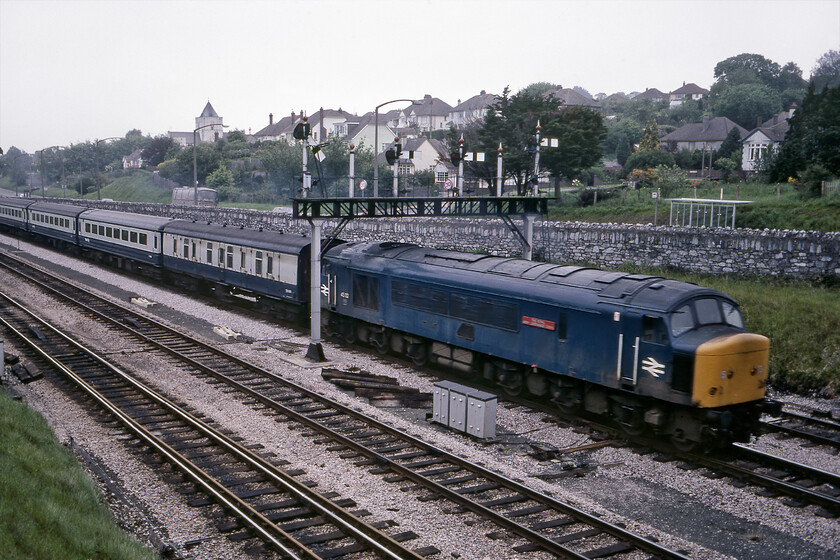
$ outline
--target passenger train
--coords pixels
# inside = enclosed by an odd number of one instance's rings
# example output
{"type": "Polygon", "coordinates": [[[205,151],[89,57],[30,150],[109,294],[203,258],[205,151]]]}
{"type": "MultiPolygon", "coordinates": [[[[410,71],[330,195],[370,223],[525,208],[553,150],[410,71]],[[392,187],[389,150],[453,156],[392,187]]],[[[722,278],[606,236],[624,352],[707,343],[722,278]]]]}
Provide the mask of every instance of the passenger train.
{"type": "MultiPolygon", "coordinates": [[[[769,340],[764,336],[747,332],[737,303],[723,293],[692,284],[657,277],[426,248],[410,244],[386,242],[347,243],[336,241],[323,249],[321,284],[322,317],[328,331],[343,340],[371,344],[378,352],[404,355],[419,365],[431,362],[489,382],[512,396],[524,391],[551,400],[561,411],[590,414],[611,419],[632,435],[646,433],[667,437],[680,449],[750,440],[762,412],[778,413],[779,404],[765,398],[768,375],[769,340]]],[[[0,227],[40,239],[60,249],[75,249],[84,256],[127,270],[162,278],[189,289],[213,292],[217,297],[244,296],[266,310],[304,318],[308,308],[310,239],[304,236],[20,199],[0,199],[0,227]]]]}

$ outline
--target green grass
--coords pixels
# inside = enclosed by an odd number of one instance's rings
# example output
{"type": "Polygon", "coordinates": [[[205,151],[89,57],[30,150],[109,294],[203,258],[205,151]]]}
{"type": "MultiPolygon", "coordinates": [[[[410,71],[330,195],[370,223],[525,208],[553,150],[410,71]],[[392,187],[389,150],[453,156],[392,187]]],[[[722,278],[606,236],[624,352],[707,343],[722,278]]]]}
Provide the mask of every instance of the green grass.
{"type": "Polygon", "coordinates": [[[153,551],[138,544],[116,526],[107,508],[99,501],[97,488],[81,469],[72,454],[58,443],[42,417],[0,390],[0,557],[9,560],[88,560],[92,559],[125,560],[150,560],[158,557],[153,551]]]}
{"type": "MultiPolygon", "coordinates": [[[[725,200],[751,201],[755,204],[738,206],[735,224],[740,227],[759,229],[790,229],[820,231],[840,231],[840,196],[827,199],[804,197],[793,185],[752,183],[727,184],[713,182],[676,190],[668,194],[668,198],[699,198],[721,200],[721,188],[725,200]]],[[[650,189],[629,190],[617,189],[612,196],[602,190],[595,205],[579,206],[579,193],[564,191],[562,204],[550,203],[548,220],[561,221],[581,221],[607,223],[654,223],[655,215],[657,225],[668,225],[670,203],[663,198],[658,204],[658,217],[656,210],[656,201],[652,198],[650,189]]]]}

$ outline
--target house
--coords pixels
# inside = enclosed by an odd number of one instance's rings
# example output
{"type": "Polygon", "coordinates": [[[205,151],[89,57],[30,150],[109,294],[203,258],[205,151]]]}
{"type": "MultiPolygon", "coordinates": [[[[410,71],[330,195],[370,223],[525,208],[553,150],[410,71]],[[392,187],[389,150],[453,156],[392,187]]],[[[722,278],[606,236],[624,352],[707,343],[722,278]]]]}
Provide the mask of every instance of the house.
{"type": "Polygon", "coordinates": [[[637,95],[632,99],[649,99],[655,102],[663,101],[669,99],[669,94],[664,93],[659,90],[655,88],[649,88],[642,92],[637,95]]]}
{"type": "Polygon", "coordinates": [[[776,150],[784,141],[790,127],[789,122],[795,111],[795,105],[790,110],[775,115],[744,136],[741,141],[743,146],[741,167],[744,172],[755,173],[761,160],[771,152],[776,150]]]}
{"type": "Polygon", "coordinates": [[[583,95],[574,89],[566,88],[559,88],[545,92],[544,97],[552,96],[559,101],[561,107],[584,107],[596,110],[601,110],[601,105],[592,99],[583,95]]]}
{"type": "Polygon", "coordinates": [[[670,152],[678,152],[684,149],[692,151],[709,149],[717,150],[725,139],[732,128],[738,128],[742,139],[748,134],[747,130],[725,117],[716,117],[711,119],[705,115],[701,123],[689,123],[660,138],[660,143],[670,152]]]}
{"type": "Polygon", "coordinates": [[[446,129],[449,119],[449,115],[453,108],[447,103],[426,93],[423,99],[413,103],[399,112],[399,116],[396,123],[392,121],[388,122],[389,126],[396,129],[402,129],[410,127],[415,127],[421,132],[427,132],[446,129]]]}
{"type": "Polygon", "coordinates": [[[290,138],[293,125],[297,122],[298,118],[293,110],[291,115],[274,122],[274,116],[271,112],[269,115],[269,124],[265,127],[261,129],[253,135],[257,141],[285,141],[285,135],[288,134],[290,138]]]}
{"type": "MultiPolygon", "coordinates": [[[[337,135],[340,130],[347,130],[342,139],[347,143],[359,147],[364,146],[373,148],[376,141],[377,133],[376,131],[378,123],[378,132],[379,148],[376,153],[382,153],[389,144],[393,143],[396,133],[392,128],[388,126],[388,115],[380,115],[377,124],[374,111],[368,113],[355,119],[349,120],[335,126],[337,135]]],[[[394,111],[392,116],[398,115],[399,111],[394,111]]]]}
{"type": "Polygon", "coordinates": [[[483,122],[489,108],[499,100],[498,96],[494,94],[487,94],[485,90],[481,90],[480,94],[474,96],[463,102],[459,100],[457,105],[449,112],[448,119],[452,126],[461,129],[473,124],[483,122]]]}
{"type": "Polygon", "coordinates": [[[195,131],[168,131],[167,135],[182,147],[192,146],[194,137],[199,142],[214,142],[227,135],[224,131],[223,118],[218,115],[209,100],[201,114],[195,118],[195,131]]]}
{"type": "Polygon", "coordinates": [[[348,121],[358,121],[358,117],[350,113],[344,111],[340,108],[336,110],[322,108],[310,115],[308,119],[311,129],[311,141],[315,143],[322,143],[337,135],[337,126],[348,121]]]}
{"type": "Polygon", "coordinates": [[[694,100],[702,99],[709,91],[693,83],[686,84],[684,81],[682,87],[679,88],[671,92],[669,96],[670,102],[670,107],[680,106],[684,101],[689,99],[694,100]]]}
{"type": "Polygon", "coordinates": [[[124,169],[138,169],[142,168],[144,162],[142,158],[142,149],[137,149],[127,156],[123,156],[122,160],[124,169]]]}

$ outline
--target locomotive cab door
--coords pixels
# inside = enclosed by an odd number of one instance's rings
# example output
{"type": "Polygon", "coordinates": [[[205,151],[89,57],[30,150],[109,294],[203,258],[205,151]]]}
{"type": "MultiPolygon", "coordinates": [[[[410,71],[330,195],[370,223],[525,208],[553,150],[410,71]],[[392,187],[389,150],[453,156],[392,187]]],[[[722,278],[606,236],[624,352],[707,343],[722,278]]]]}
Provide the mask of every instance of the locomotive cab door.
{"type": "Polygon", "coordinates": [[[668,336],[665,324],[661,317],[628,313],[621,318],[618,345],[618,355],[616,369],[616,378],[621,388],[627,390],[636,390],[640,382],[644,385],[643,392],[653,390],[649,381],[668,380],[671,359],[668,348],[668,336]]]}
{"type": "Polygon", "coordinates": [[[633,314],[615,312],[614,319],[619,325],[616,359],[616,378],[619,386],[626,390],[634,390],[638,381],[641,338],[640,327],[641,317],[633,314]]]}

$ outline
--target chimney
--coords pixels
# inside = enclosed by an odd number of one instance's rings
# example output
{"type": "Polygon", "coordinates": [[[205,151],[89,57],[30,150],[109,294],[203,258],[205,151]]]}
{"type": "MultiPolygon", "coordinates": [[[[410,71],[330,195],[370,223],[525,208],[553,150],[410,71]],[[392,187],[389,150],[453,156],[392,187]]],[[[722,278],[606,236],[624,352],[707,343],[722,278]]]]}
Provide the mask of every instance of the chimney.
{"type": "Polygon", "coordinates": [[[273,125],[273,113],[270,113],[269,116],[269,125],[273,125]]]}

